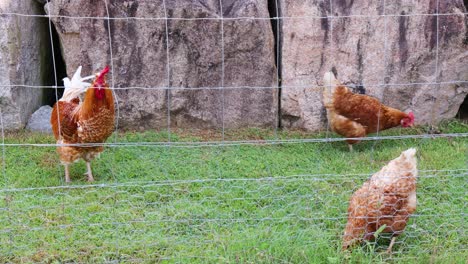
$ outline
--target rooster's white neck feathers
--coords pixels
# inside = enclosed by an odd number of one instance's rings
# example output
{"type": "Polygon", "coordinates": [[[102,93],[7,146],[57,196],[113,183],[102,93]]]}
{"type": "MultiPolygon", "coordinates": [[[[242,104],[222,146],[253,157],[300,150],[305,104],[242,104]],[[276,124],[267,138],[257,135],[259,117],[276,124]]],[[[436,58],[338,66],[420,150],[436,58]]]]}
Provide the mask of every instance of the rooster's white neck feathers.
{"type": "Polygon", "coordinates": [[[83,81],[96,77],[93,75],[81,78],[81,72],[82,66],[79,66],[77,70],[70,81],[68,77],[63,79],[65,89],[62,97],[59,101],[70,101],[78,97],[83,93],[86,92],[87,88],[91,86],[91,84],[83,81]]]}

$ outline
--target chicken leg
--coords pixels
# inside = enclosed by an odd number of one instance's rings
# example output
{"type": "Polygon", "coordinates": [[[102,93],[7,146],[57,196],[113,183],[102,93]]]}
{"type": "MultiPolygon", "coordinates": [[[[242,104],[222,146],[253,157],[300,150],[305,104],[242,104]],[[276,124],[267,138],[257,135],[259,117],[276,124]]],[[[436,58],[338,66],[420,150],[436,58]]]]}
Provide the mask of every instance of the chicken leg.
{"type": "Polygon", "coordinates": [[[353,152],[353,148],[352,144],[348,144],[350,152],[353,152]]]}
{"type": "Polygon", "coordinates": [[[387,254],[391,254],[393,245],[394,245],[396,238],[396,236],[395,236],[393,237],[392,238],[390,244],[387,250],[386,251],[387,254]]]}
{"type": "Polygon", "coordinates": [[[69,172],[69,164],[66,164],[64,165],[65,169],[65,181],[66,183],[70,183],[71,182],[69,172]]]}
{"type": "Polygon", "coordinates": [[[90,162],[87,161],[86,163],[87,169],[87,173],[86,173],[88,177],[88,182],[93,182],[94,180],[92,173],[91,166],[90,162]]]}

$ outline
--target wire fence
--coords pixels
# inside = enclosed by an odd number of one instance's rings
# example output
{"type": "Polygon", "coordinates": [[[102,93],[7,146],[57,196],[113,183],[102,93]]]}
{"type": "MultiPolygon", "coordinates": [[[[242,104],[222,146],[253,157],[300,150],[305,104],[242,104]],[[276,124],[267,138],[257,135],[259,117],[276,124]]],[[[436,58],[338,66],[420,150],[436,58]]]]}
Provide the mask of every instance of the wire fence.
{"type": "MultiPolygon", "coordinates": [[[[334,16],[332,0],[329,14],[325,16],[223,17],[223,1],[219,1],[219,17],[169,17],[166,4],[163,0],[164,17],[112,17],[109,11],[110,2],[102,0],[107,16],[71,16],[48,13],[44,15],[3,12],[0,17],[26,17],[48,20],[52,46],[52,18],[104,20],[108,31],[111,73],[116,68],[110,20],[164,20],[166,48],[166,81],[163,86],[118,86],[113,73],[110,81],[115,97],[117,122],[113,137],[104,143],[58,144],[48,135],[6,132],[3,115],[4,110],[0,108],[0,121],[2,129],[2,182],[0,192],[0,262],[185,262],[277,262],[281,263],[320,262],[338,263],[348,260],[365,261],[425,262],[466,261],[468,238],[464,226],[467,220],[468,158],[468,129],[462,124],[450,132],[434,134],[422,129],[400,130],[358,138],[337,137],[330,129],[317,133],[282,131],[276,126],[266,129],[236,131],[225,127],[226,90],[265,89],[271,90],[306,89],[321,91],[328,88],[314,83],[295,85],[278,84],[270,86],[225,86],[225,34],[224,25],[225,21],[272,21],[279,27],[284,20],[330,19],[332,32],[334,19],[384,18],[428,16],[435,17],[439,28],[439,17],[468,15],[468,13],[439,13],[439,0],[435,13],[388,14],[384,7],[383,14],[349,15],[334,16]],[[417,193],[418,206],[403,234],[399,237],[393,254],[381,253],[387,248],[379,242],[349,255],[341,253],[341,242],[348,214],[347,209],[350,197],[369,177],[408,147],[418,147],[420,164],[417,193]],[[171,93],[167,92],[167,126],[159,132],[139,133],[119,131],[119,122],[122,113],[117,91],[134,89],[168,91],[181,90],[221,90],[221,124],[212,137],[204,137],[200,132],[182,131],[171,126],[171,93]],[[171,84],[171,61],[169,21],[220,21],[221,55],[221,84],[217,87],[179,87],[171,84]],[[73,184],[66,184],[63,178],[64,172],[55,150],[62,146],[107,147],[94,168],[98,183],[84,183],[85,177],[78,177],[84,170],[84,164],[79,163],[71,167],[73,184]],[[343,151],[342,145],[348,139],[360,139],[364,149],[356,154],[343,151]]],[[[384,90],[393,87],[467,85],[467,80],[442,80],[438,79],[439,63],[439,37],[437,29],[434,79],[427,82],[403,83],[387,83],[382,75],[382,82],[365,84],[384,90]]],[[[34,89],[55,89],[57,101],[59,84],[53,51],[55,85],[1,84],[1,88],[34,89]]],[[[387,39],[384,39],[385,53],[383,64],[388,64],[387,39]]],[[[281,54],[280,40],[276,38],[276,58],[281,54]]],[[[276,13],[281,14],[276,1],[276,13]]],[[[277,125],[279,115],[274,112],[277,125]]],[[[279,68],[275,74],[280,80],[279,68]]]]}

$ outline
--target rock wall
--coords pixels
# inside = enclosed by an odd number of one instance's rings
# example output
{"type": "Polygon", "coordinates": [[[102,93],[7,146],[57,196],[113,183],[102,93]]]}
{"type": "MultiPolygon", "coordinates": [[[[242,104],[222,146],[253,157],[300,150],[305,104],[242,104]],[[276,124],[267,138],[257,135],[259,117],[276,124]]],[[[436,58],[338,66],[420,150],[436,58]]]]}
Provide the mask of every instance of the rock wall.
{"type": "Polygon", "coordinates": [[[60,37],[64,57],[69,75],[81,64],[86,75],[110,63],[112,54],[114,88],[134,88],[117,90],[120,113],[119,123],[122,128],[166,128],[169,109],[171,125],[179,127],[218,128],[224,126],[235,128],[247,126],[270,127],[276,126],[278,91],[269,89],[239,89],[218,87],[269,87],[278,85],[274,57],[274,39],[269,20],[220,20],[215,18],[256,17],[268,17],[267,1],[248,0],[244,1],[223,0],[222,9],[218,1],[211,0],[191,1],[187,0],[165,1],[167,6],[167,39],[165,15],[163,1],[114,0],[109,2],[109,15],[115,18],[108,23],[105,2],[53,0],[45,5],[45,11],[55,16],[53,21],[60,37]],[[96,19],[75,18],[84,16],[96,19]],[[171,18],[185,18],[178,21],[171,18]],[[155,87],[160,89],[142,89],[155,87]],[[222,52],[224,48],[224,65],[222,52]],[[141,18],[156,18],[152,19],[134,19],[141,18]]]}
{"type": "Polygon", "coordinates": [[[282,123],[284,127],[318,130],[326,127],[326,116],[321,100],[321,80],[324,73],[335,66],[339,78],[344,84],[362,85],[365,93],[377,97],[387,104],[405,111],[414,110],[417,124],[436,123],[444,119],[454,117],[468,92],[468,84],[426,84],[440,82],[466,81],[468,77],[467,20],[463,1],[440,0],[439,13],[444,15],[439,16],[438,21],[436,16],[420,15],[436,13],[436,1],[405,1],[405,5],[398,1],[375,1],[353,0],[331,1],[301,0],[297,1],[281,0],[282,16],[300,18],[285,18],[282,22],[282,87],[281,105],[282,123]],[[396,85],[408,83],[416,83],[411,85],[396,85]],[[439,30],[437,42],[437,22],[439,30]]]}
{"type": "MultiPolygon", "coordinates": [[[[164,1],[110,0],[106,1],[60,0],[12,1],[0,1],[0,11],[30,15],[43,14],[44,10],[53,16],[53,26],[57,30],[67,73],[70,77],[79,65],[84,65],[83,74],[89,74],[110,63],[113,69],[110,80],[119,100],[119,127],[130,129],[166,128],[170,117],[170,124],[175,127],[205,128],[272,127],[276,126],[280,112],[282,127],[318,130],[326,127],[326,117],[321,97],[322,74],[334,67],[341,81],[346,84],[359,86],[360,91],[378,98],[387,104],[405,111],[414,110],[418,124],[433,123],[454,116],[468,93],[467,85],[460,82],[468,79],[467,19],[464,3],[460,0],[407,1],[403,4],[397,1],[329,0],[222,0],[184,0],[164,1]],[[275,41],[268,9],[274,10],[278,1],[280,8],[281,23],[278,34],[281,44],[280,66],[281,70],[281,99],[277,89],[267,89],[278,85],[275,57],[275,41]],[[441,15],[431,17],[437,10],[441,15]]],[[[47,76],[52,74],[50,38],[47,18],[25,16],[5,15],[0,17],[0,105],[6,129],[22,129],[30,114],[43,103],[43,90],[13,86],[21,83],[30,86],[48,85],[47,76]]]]}
{"type": "MultiPolygon", "coordinates": [[[[10,130],[23,128],[28,120],[33,111],[37,109],[42,103],[42,89],[23,87],[14,85],[40,86],[44,84],[48,69],[47,60],[49,45],[47,20],[33,17],[6,15],[0,17],[0,108],[3,120],[4,128],[10,130]]],[[[21,1],[7,0],[0,2],[0,13],[15,13],[35,15],[42,13],[42,8],[39,4],[33,1],[21,1]]]]}

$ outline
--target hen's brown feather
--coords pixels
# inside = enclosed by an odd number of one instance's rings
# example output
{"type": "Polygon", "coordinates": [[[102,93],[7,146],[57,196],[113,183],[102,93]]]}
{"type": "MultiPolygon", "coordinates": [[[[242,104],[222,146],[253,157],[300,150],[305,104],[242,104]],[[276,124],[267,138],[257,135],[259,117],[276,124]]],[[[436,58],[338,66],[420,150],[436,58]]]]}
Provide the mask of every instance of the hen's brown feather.
{"type": "Polygon", "coordinates": [[[103,99],[97,99],[94,95],[96,88],[89,88],[85,95],[84,101],[78,114],[78,125],[80,129],[78,129],[79,137],[82,143],[90,143],[103,142],[112,134],[114,127],[114,104],[112,91],[105,87],[105,95],[103,99]]]}
{"type": "Polygon", "coordinates": [[[416,209],[416,193],[417,165],[415,154],[416,149],[411,149],[404,152],[397,158],[389,162],[389,164],[376,173],[357,190],[351,197],[348,209],[348,219],[343,240],[343,250],[363,240],[373,240],[375,232],[384,225],[387,225],[382,232],[390,233],[394,236],[401,234],[405,228],[410,216],[416,209]]]}
{"type": "MultiPolygon", "coordinates": [[[[366,133],[372,133],[401,125],[400,124],[402,119],[409,117],[406,113],[384,105],[375,98],[366,95],[356,94],[352,93],[347,87],[339,85],[336,89],[332,101],[332,111],[362,125],[366,129],[366,133]]],[[[346,135],[344,136],[348,136],[347,130],[343,130],[346,135]]]]}
{"type": "MultiPolygon", "coordinates": [[[[331,71],[324,74],[323,81],[325,86],[323,92],[323,97],[324,105],[327,110],[327,116],[331,129],[335,132],[348,138],[364,137],[368,134],[398,126],[404,123],[405,126],[413,124],[414,116],[410,116],[403,112],[393,108],[384,105],[375,98],[370,96],[352,93],[348,88],[340,84],[331,71]]],[[[360,140],[346,140],[350,145],[361,141],[360,140]]]]}
{"type": "MultiPolygon", "coordinates": [[[[357,122],[353,121],[350,119],[338,114],[334,111],[329,111],[328,117],[330,121],[330,125],[333,131],[334,131],[349,138],[353,138],[366,137],[367,133],[366,127],[357,122]]],[[[350,144],[359,143],[359,140],[354,140],[348,139],[350,140],[345,140],[350,144]]]]}
{"type": "Polygon", "coordinates": [[[63,101],[59,101],[54,105],[51,116],[51,124],[55,139],[58,140],[62,138],[67,141],[77,141],[77,120],[76,111],[79,105],[79,99],[75,98],[70,102],[63,101]]]}
{"type": "MultiPolygon", "coordinates": [[[[86,92],[83,103],[77,97],[70,102],[62,101],[58,101],[54,106],[51,117],[51,122],[54,134],[58,144],[103,143],[112,134],[114,127],[114,106],[113,93],[107,86],[105,79],[101,89],[105,89],[103,99],[97,99],[95,95],[97,87],[94,81],[92,85],[86,92]]],[[[57,148],[61,161],[66,164],[74,162],[81,158],[86,161],[90,161],[104,150],[102,146],[92,147],[62,146],[57,148]]]]}

